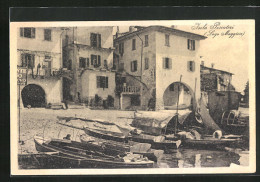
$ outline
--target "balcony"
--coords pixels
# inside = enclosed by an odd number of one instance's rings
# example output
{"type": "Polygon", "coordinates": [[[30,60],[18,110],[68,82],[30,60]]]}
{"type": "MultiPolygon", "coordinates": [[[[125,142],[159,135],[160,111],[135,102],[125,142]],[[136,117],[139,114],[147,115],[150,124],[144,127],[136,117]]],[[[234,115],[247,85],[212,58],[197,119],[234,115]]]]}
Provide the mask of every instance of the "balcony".
{"type": "Polygon", "coordinates": [[[141,91],[140,87],[134,86],[123,86],[123,89],[122,94],[140,94],[140,89],[141,91]]]}
{"type": "Polygon", "coordinates": [[[73,79],[73,71],[69,70],[62,68],[64,69],[54,70],[52,72],[53,77],[54,76],[61,77],[65,77],[71,79],[73,79]]]}

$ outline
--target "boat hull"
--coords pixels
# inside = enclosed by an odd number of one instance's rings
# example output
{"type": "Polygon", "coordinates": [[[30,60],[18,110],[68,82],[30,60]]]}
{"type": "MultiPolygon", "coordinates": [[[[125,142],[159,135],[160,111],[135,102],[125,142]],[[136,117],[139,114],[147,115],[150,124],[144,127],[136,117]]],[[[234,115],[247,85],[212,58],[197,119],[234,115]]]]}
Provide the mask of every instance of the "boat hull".
{"type": "Polygon", "coordinates": [[[140,136],[133,136],[129,139],[135,142],[144,143],[150,143],[152,148],[155,149],[161,149],[165,150],[172,149],[177,149],[181,143],[181,141],[179,140],[176,141],[166,140],[162,142],[155,142],[154,140],[150,139],[141,138],[140,136]]]}
{"type": "Polygon", "coordinates": [[[127,142],[127,138],[122,136],[111,135],[103,133],[99,131],[94,130],[89,128],[84,128],[85,133],[91,136],[107,140],[111,140],[121,142],[127,142]]]}
{"type": "Polygon", "coordinates": [[[110,159],[105,158],[104,160],[102,156],[88,155],[82,153],[86,152],[81,149],[74,148],[76,149],[76,151],[68,150],[47,144],[39,142],[40,141],[34,139],[36,148],[39,152],[57,152],[53,155],[46,153],[46,158],[42,157],[38,159],[40,164],[46,167],[51,168],[94,168],[92,167],[98,168],[96,167],[105,168],[152,168],[153,166],[153,162],[151,161],[137,162],[125,162],[116,160],[111,156],[110,155],[110,159]]]}

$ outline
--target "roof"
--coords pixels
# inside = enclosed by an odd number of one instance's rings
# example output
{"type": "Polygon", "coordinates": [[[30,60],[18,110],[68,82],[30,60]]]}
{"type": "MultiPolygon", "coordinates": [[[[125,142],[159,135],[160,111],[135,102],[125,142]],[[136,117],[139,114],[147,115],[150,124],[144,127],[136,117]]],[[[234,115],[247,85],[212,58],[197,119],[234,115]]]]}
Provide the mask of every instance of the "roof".
{"type": "Polygon", "coordinates": [[[123,40],[127,38],[129,38],[136,35],[138,33],[140,33],[151,30],[162,32],[165,32],[180,36],[194,38],[192,39],[198,40],[202,40],[208,38],[205,36],[201,35],[176,29],[170,27],[158,26],[150,26],[146,27],[138,27],[136,31],[126,33],[123,35],[115,39],[115,41],[118,41],[123,40]]]}
{"type": "Polygon", "coordinates": [[[208,67],[201,65],[202,70],[204,67],[204,71],[205,69],[213,71],[217,71],[229,74],[234,75],[233,73],[226,71],[222,70],[209,67],[208,67]]]}

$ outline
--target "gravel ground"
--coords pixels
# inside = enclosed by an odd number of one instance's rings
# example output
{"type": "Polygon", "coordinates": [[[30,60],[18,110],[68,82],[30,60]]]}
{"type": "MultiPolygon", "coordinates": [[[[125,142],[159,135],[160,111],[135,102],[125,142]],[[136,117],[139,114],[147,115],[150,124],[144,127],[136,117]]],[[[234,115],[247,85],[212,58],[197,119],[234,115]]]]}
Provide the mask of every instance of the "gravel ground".
{"type": "Polygon", "coordinates": [[[132,119],[134,115],[133,111],[104,110],[91,110],[87,108],[83,109],[54,110],[41,108],[34,108],[30,109],[21,109],[21,131],[20,129],[21,134],[20,136],[22,141],[24,141],[24,145],[19,145],[19,149],[18,153],[20,154],[33,153],[37,152],[34,145],[33,136],[37,134],[39,135],[43,135],[47,137],[51,137],[62,138],[70,132],[72,139],[76,140],[80,139],[78,137],[83,131],[62,126],[56,123],[58,121],[56,116],[78,117],[82,117],[92,119],[102,119],[112,121],[114,122],[131,123],[132,119]]]}

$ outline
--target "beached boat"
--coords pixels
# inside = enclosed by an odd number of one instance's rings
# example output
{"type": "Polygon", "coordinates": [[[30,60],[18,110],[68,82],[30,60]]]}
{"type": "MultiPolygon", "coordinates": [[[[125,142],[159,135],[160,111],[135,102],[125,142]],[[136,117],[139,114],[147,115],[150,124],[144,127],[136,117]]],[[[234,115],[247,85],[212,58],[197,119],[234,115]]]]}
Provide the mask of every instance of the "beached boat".
{"type": "Polygon", "coordinates": [[[126,136],[122,133],[117,133],[111,134],[104,130],[100,130],[86,127],[84,129],[85,133],[91,136],[103,139],[115,141],[129,143],[127,142],[132,141],[140,143],[149,143],[153,149],[161,149],[165,150],[170,149],[176,149],[180,146],[181,142],[181,140],[171,141],[173,140],[165,140],[165,137],[161,136],[157,136],[145,134],[134,134],[127,136],[126,136]]]}
{"type": "Polygon", "coordinates": [[[98,138],[87,136],[89,135],[81,135],[80,138],[81,142],[89,148],[91,148],[96,151],[102,152],[102,153],[110,155],[121,155],[125,153],[129,153],[130,152],[134,154],[139,154],[144,156],[151,160],[156,161],[158,157],[159,159],[164,152],[163,150],[159,150],[151,149],[151,144],[145,143],[140,143],[130,142],[126,144],[127,143],[118,142],[110,140],[106,140],[98,138]]]}
{"type": "Polygon", "coordinates": [[[84,129],[85,133],[91,136],[103,139],[116,141],[121,142],[127,142],[128,140],[128,138],[121,132],[115,132],[109,131],[102,129],[92,128],[88,127],[84,127],[84,129]]]}
{"type": "Polygon", "coordinates": [[[238,145],[241,141],[242,140],[236,139],[226,139],[224,138],[218,139],[211,137],[205,137],[207,138],[199,139],[187,139],[182,141],[182,146],[185,148],[200,148],[208,149],[230,147],[234,147],[238,145]]]}
{"type": "Polygon", "coordinates": [[[79,142],[63,139],[56,139],[44,138],[39,136],[35,136],[34,139],[36,150],[40,152],[45,152],[47,156],[46,159],[39,159],[41,164],[53,167],[54,166],[58,168],[66,168],[70,167],[83,168],[93,167],[110,168],[146,168],[153,167],[154,162],[149,160],[141,155],[135,154],[128,154],[124,156],[112,156],[106,155],[97,151],[93,151],[87,148],[79,142]]]}
{"type": "Polygon", "coordinates": [[[180,144],[181,144],[181,140],[168,140],[163,136],[157,136],[145,134],[133,134],[128,138],[132,141],[142,143],[150,143],[152,148],[155,149],[161,149],[166,150],[171,149],[175,149],[179,148],[180,144]]]}
{"type": "Polygon", "coordinates": [[[222,133],[219,131],[220,133],[215,132],[213,135],[201,135],[197,132],[186,132],[182,131],[184,132],[180,132],[177,134],[182,140],[182,142],[181,146],[185,148],[198,148],[203,149],[201,148],[208,149],[222,149],[225,147],[236,147],[242,143],[243,142],[242,137],[243,136],[235,135],[227,135],[221,136],[220,134],[217,138],[215,135],[222,133]]]}

